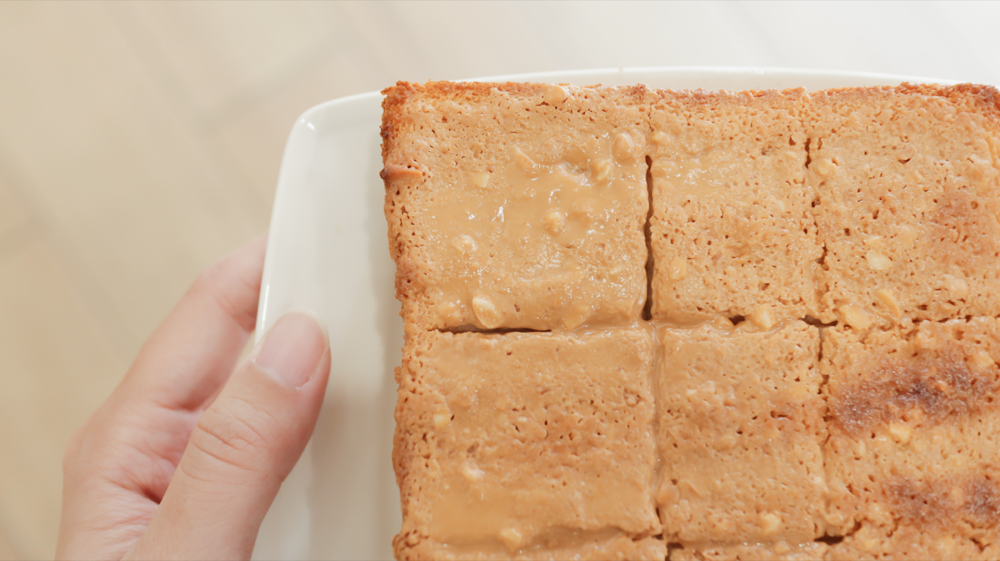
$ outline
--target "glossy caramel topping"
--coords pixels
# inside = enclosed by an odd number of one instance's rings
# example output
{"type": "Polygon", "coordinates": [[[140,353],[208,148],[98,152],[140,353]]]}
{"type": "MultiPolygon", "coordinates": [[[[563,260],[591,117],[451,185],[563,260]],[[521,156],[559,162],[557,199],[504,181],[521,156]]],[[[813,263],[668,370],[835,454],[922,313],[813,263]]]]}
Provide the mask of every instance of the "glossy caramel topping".
{"type": "Polygon", "coordinates": [[[589,322],[620,323],[636,318],[645,298],[644,253],[635,256],[636,245],[627,240],[642,231],[638,216],[645,217],[645,162],[629,135],[608,131],[581,144],[568,145],[553,139],[536,152],[514,145],[491,170],[465,174],[465,185],[427,202],[424,212],[431,216],[424,231],[424,243],[437,248],[434,279],[425,292],[435,304],[436,324],[445,326],[469,324],[486,329],[523,326],[567,331],[589,322]]]}

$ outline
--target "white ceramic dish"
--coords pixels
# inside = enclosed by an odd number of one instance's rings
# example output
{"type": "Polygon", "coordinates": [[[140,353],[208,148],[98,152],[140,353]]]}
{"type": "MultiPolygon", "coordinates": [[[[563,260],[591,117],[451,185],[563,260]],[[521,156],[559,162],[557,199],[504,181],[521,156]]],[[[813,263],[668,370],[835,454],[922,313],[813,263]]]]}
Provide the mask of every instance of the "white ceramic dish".
{"type": "MultiPolygon", "coordinates": [[[[394,265],[389,258],[383,209],[384,188],[378,174],[381,168],[380,136],[381,94],[373,92],[327,102],[305,112],[295,123],[286,147],[272,215],[258,319],[258,338],[282,313],[295,308],[312,308],[329,327],[333,360],[331,379],[324,409],[309,449],[285,483],[260,532],[254,557],[260,559],[391,559],[391,539],[400,526],[398,495],[390,461],[395,393],[393,370],[399,363],[403,329],[394,295],[394,265]]],[[[904,76],[763,68],[637,68],[537,74],[483,79],[584,84],[629,85],[643,82],[656,88],[733,90],[804,87],[810,90],[850,86],[896,85],[902,82],[949,82],[904,76]]]]}

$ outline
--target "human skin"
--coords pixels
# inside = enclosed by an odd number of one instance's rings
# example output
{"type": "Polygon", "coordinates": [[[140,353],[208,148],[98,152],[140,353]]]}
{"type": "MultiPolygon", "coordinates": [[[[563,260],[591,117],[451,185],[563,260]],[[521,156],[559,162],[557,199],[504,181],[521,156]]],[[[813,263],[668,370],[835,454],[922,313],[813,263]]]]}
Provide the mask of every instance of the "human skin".
{"type": "Polygon", "coordinates": [[[203,273],[147,341],[119,386],[70,441],[64,462],[63,512],[56,556],[61,559],[249,559],[259,527],[280,486],[300,456],[316,424],[328,378],[330,355],[326,331],[307,313],[291,313],[281,317],[243,361],[236,363],[255,327],[265,245],[263,236],[220,261],[203,273]]]}

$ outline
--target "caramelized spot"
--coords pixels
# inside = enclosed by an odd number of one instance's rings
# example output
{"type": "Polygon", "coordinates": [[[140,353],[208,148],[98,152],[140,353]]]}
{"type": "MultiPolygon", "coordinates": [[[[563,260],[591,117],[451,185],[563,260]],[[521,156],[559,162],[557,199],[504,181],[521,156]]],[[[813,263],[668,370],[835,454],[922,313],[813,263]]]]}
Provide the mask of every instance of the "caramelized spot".
{"type": "Polygon", "coordinates": [[[949,352],[941,356],[918,355],[908,360],[893,359],[884,361],[859,383],[847,385],[833,392],[830,401],[832,422],[849,435],[857,436],[872,426],[890,423],[895,420],[905,420],[916,411],[928,422],[939,423],[948,420],[957,421],[977,412],[987,404],[987,399],[996,389],[996,381],[978,378],[972,373],[959,353],[949,352]]]}
{"type": "Polygon", "coordinates": [[[970,480],[965,489],[965,501],[963,506],[966,511],[984,525],[993,525],[1000,513],[1000,494],[994,482],[984,475],[970,480]]]}
{"type": "Polygon", "coordinates": [[[953,263],[961,265],[976,265],[976,257],[992,259],[998,250],[997,233],[985,208],[970,195],[961,191],[955,191],[943,195],[931,220],[934,226],[934,236],[941,247],[934,251],[947,263],[953,263]]]}
{"type": "Polygon", "coordinates": [[[974,476],[918,481],[899,476],[890,479],[884,488],[885,497],[894,514],[901,522],[926,528],[954,527],[955,523],[964,519],[975,526],[992,527],[1000,510],[1000,490],[988,476],[978,474],[974,476]]]}
{"type": "Polygon", "coordinates": [[[951,486],[946,482],[916,482],[906,477],[894,477],[887,485],[885,491],[886,497],[894,513],[903,521],[909,524],[927,527],[932,527],[945,524],[954,514],[954,508],[948,498],[951,486]]]}

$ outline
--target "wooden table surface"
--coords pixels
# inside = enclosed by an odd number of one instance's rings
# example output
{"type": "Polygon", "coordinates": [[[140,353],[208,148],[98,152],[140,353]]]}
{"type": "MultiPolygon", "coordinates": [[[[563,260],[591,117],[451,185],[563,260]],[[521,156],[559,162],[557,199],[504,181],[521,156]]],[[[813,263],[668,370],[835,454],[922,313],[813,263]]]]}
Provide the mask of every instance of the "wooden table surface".
{"type": "Polygon", "coordinates": [[[220,3],[0,2],[0,558],[40,559],[53,556],[59,520],[62,452],[70,436],[113,388],[149,333],[203,267],[266,229],[284,142],[295,118],[308,107],[332,98],[380,89],[398,80],[455,79],[526,72],[629,66],[749,65],[881,72],[1000,84],[1000,2],[848,3],[522,2],[220,3]]]}

